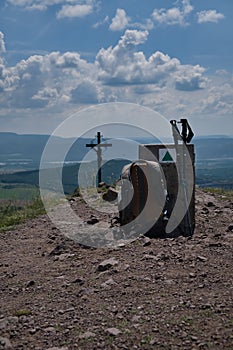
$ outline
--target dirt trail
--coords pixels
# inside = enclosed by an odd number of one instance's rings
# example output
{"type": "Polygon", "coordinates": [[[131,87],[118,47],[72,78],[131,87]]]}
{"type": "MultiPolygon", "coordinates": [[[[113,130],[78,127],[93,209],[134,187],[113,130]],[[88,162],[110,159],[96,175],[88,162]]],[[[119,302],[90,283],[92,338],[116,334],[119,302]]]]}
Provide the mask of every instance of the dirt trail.
{"type": "MultiPolygon", "coordinates": [[[[86,248],[64,237],[49,220],[45,215],[19,226],[15,230],[0,233],[0,349],[70,350],[75,349],[188,349],[192,350],[205,349],[233,349],[233,207],[233,202],[226,198],[197,190],[196,197],[196,229],[193,238],[156,239],[152,240],[141,238],[125,246],[116,248],[86,248]]],[[[87,219],[92,213],[77,199],[72,204],[87,219]]],[[[108,220],[107,213],[104,219],[108,220]]]]}

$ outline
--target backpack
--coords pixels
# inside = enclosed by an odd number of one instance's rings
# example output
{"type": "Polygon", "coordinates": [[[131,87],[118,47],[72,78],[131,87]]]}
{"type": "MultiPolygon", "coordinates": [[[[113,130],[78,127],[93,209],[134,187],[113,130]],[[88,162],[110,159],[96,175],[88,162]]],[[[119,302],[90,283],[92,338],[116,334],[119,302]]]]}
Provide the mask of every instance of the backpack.
{"type": "Polygon", "coordinates": [[[143,231],[152,236],[162,234],[164,230],[164,215],[167,198],[167,193],[163,173],[158,162],[142,160],[138,160],[123,167],[121,175],[121,189],[118,198],[118,206],[121,226],[130,223],[135,223],[135,225],[143,227],[143,231]]]}

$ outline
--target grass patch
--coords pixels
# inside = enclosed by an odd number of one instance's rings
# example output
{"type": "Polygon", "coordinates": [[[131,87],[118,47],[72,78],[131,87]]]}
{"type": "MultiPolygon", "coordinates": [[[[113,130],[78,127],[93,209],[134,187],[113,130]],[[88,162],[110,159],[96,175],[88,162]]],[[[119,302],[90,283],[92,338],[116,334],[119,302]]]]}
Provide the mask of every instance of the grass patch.
{"type": "Polygon", "coordinates": [[[32,200],[39,195],[39,190],[36,186],[32,186],[24,184],[6,184],[0,183],[0,199],[1,201],[5,200],[5,201],[9,200],[10,201],[30,201],[32,200]]]}
{"type": "Polygon", "coordinates": [[[18,309],[20,310],[16,310],[15,315],[19,317],[22,316],[28,316],[32,314],[31,310],[27,309],[18,309]]]}
{"type": "Polygon", "coordinates": [[[232,201],[233,197],[233,190],[227,190],[222,188],[206,187],[207,188],[202,188],[204,192],[210,193],[218,196],[223,199],[231,199],[232,201]]]}
{"type": "Polygon", "coordinates": [[[8,203],[3,203],[0,207],[0,230],[3,231],[15,226],[27,220],[28,219],[32,219],[36,217],[45,213],[45,210],[42,202],[39,196],[33,200],[25,204],[21,205],[17,204],[12,201],[8,201],[8,203]]]}

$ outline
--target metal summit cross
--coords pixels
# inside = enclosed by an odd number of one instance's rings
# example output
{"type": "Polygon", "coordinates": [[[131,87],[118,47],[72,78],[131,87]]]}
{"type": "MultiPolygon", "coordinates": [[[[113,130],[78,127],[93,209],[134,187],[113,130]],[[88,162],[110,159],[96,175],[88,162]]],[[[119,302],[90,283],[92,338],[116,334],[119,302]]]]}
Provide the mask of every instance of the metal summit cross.
{"type": "Polygon", "coordinates": [[[112,147],[112,144],[105,143],[101,143],[101,137],[103,137],[103,135],[101,135],[101,132],[97,132],[96,139],[97,137],[97,143],[92,143],[86,144],[86,147],[90,147],[94,149],[95,150],[97,154],[98,172],[98,186],[102,181],[102,173],[101,169],[102,161],[102,147],[112,147]]]}

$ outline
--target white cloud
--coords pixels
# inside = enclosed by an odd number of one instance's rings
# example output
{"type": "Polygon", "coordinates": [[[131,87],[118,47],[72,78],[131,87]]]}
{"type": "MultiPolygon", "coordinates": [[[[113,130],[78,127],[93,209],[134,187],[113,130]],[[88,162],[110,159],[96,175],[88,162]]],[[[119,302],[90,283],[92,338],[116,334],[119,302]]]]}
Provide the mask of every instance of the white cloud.
{"type": "Polygon", "coordinates": [[[2,51],[2,53],[6,52],[5,46],[4,35],[0,30],[0,54],[2,51]]]}
{"type": "Polygon", "coordinates": [[[154,20],[159,23],[162,24],[174,25],[175,24],[183,24],[183,16],[181,12],[178,8],[172,8],[167,10],[163,9],[156,9],[154,10],[152,15],[154,20]]]}
{"type": "Polygon", "coordinates": [[[126,30],[124,34],[119,41],[118,45],[122,47],[126,47],[127,46],[131,47],[132,46],[136,46],[145,42],[146,41],[149,34],[148,31],[127,30],[126,30]]]}
{"type": "Polygon", "coordinates": [[[193,66],[187,65],[183,65],[179,70],[175,76],[175,86],[177,90],[186,91],[194,91],[196,90],[205,88],[207,81],[207,79],[202,75],[205,71],[205,69],[199,65],[193,66]]]}
{"type": "Polygon", "coordinates": [[[68,104],[90,104],[121,99],[131,101],[136,97],[143,96],[143,101],[147,100],[149,95],[155,93],[160,93],[160,101],[166,101],[162,98],[165,88],[180,91],[194,91],[205,87],[204,67],[182,65],[177,58],[172,58],[161,52],[157,51],[147,58],[142,51],[138,51],[138,45],[142,44],[147,40],[148,31],[127,30],[115,46],[99,50],[94,63],[89,63],[80,57],[78,52],[68,52],[64,53],[54,52],[44,55],[35,55],[21,61],[14,67],[6,68],[3,61],[0,61],[0,80],[1,104],[3,108],[10,106],[16,109],[35,108],[46,108],[54,106],[64,101],[68,104]]]}
{"type": "Polygon", "coordinates": [[[18,6],[25,6],[29,5],[34,1],[30,0],[7,0],[7,2],[13,5],[18,6]]]}
{"type": "Polygon", "coordinates": [[[35,124],[35,131],[37,131],[37,118],[46,122],[59,115],[60,121],[73,111],[84,105],[117,101],[137,103],[154,109],[166,116],[174,118],[187,114],[195,119],[197,115],[207,117],[213,114],[219,116],[225,115],[232,116],[233,100],[233,79],[225,72],[217,72],[214,81],[210,76],[206,77],[204,68],[200,66],[184,65],[177,58],[173,58],[162,52],[156,51],[148,57],[139,49],[139,45],[144,44],[149,36],[148,31],[127,30],[116,45],[101,49],[98,53],[95,61],[91,63],[81,58],[79,52],[53,52],[43,55],[35,55],[19,62],[15,66],[7,67],[5,60],[0,59],[0,102],[1,106],[0,117],[13,115],[18,116],[20,124],[28,115],[35,124]]]}
{"type": "Polygon", "coordinates": [[[170,57],[158,51],[152,54],[147,60],[143,52],[136,51],[136,46],[146,41],[148,35],[148,31],[126,30],[125,34],[114,48],[110,47],[107,49],[101,49],[96,58],[99,69],[99,78],[106,84],[114,85],[125,84],[145,84],[149,83],[154,84],[161,84],[163,80],[169,76],[171,72],[176,71],[180,64],[179,60],[170,57]]]}
{"type": "Polygon", "coordinates": [[[193,11],[193,6],[191,5],[189,0],[183,0],[181,6],[179,7],[174,7],[167,9],[163,8],[159,9],[154,9],[153,14],[152,12],[152,17],[155,22],[159,24],[172,25],[185,25],[187,24],[186,19],[189,14],[193,11]]]}
{"type": "Polygon", "coordinates": [[[36,10],[41,11],[45,10],[49,7],[56,5],[61,5],[61,7],[57,14],[58,18],[67,17],[83,17],[91,13],[93,10],[96,0],[81,0],[83,1],[77,0],[5,0],[10,4],[14,6],[18,6],[23,8],[26,10],[36,10]]]}
{"type": "Polygon", "coordinates": [[[69,96],[73,90],[77,87],[80,82],[89,75],[92,76],[96,76],[95,69],[97,68],[92,64],[87,63],[86,61],[81,59],[78,53],[67,52],[64,54],[57,52],[53,52],[45,56],[38,55],[32,56],[26,60],[22,60],[15,66],[8,69],[2,64],[0,67],[0,77],[1,85],[5,99],[4,100],[5,106],[10,105],[15,108],[40,108],[56,104],[58,100],[64,96],[69,96]]]}
{"type": "Polygon", "coordinates": [[[182,3],[183,7],[183,11],[184,15],[189,15],[194,9],[195,8],[191,5],[190,0],[183,0],[182,3]]]}
{"type": "Polygon", "coordinates": [[[52,100],[57,98],[58,96],[58,91],[54,88],[45,87],[37,92],[33,97],[32,95],[32,99],[37,100],[51,101],[52,100]]]}
{"type": "Polygon", "coordinates": [[[106,17],[102,20],[98,22],[93,25],[93,28],[97,28],[103,25],[104,25],[104,24],[109,22],[109,16],[104,16],[106,17]]]}
{"type": "Polygon", "coordinates": [[[225,16],[223,14],[219,13],[215,10],[209,10],[205,11],[202,11],[197,13],[198,19],[198,23],[206,23],[208,22],[217,23],[221,20],[225,18],[225,16]]]}
{"type": "Polygon", "coordinates": [[[34,11],[34,10],[37,11],[35,10],[40,11],[45,11],[47,8],[47,6],[42,4],[32,4],[34,5],[27,6],[27,10],[31,11],[29,10],[34,11]]]}
{"type": "Polygon", "coordinates": [[[79,83],[77,87],[71,91],[71,102],[77,104],[95,104],[101,102],[102,97],[102,93],[100,85],[94,80],[88,78],[79,83]]]}
{"type": "Polygon", "coordinates": [[[204,115],[210,115],[223,117],[229,115],[232,121],[233,99],[233,75],[230,75],[228,71],[227,75],[223,70],[222,72],[216,72],[216,75],[212,77],[212,80],[210,84],[208,89],[206,89],[206,93],[201,97],[196,109],[198,113],[200,109],[204,115]]]}
{"type": "Polygon", "coordinates": [[[63,5],[61,9],[57,14],[57,18],[62,18],[67,17],[71,18],[76,17],[84,17],[92,13],[93,12],[93,8],[92,5],[63,5]]]}
{"type": "Polygon", "coordinates": [[[124,29],[128,26],[130,19],[130,17],[128,17],[124,9],[120,9],[118,8],[115,16],[112,20],[111,25],[110,23],[109,29],[113,31],[120,31],[124,29]]]}
{"type": "Polygon", "coordinates": [[[47,6],[50,6],[64,2],[64,0],[25,0],[5,0],[9,3],[14,6],[19,6],[24,8],[27,10],[35,9],[39,10],[43,10],[47,8],[47,6]]]}
{"type": "Polygon", "coordinates": [[[148,30],[148,31],[153,29],[154,27],[154,23],[151,19],[147,18],[149,19],[145,19],[144,22],[135,22],[130,24],[129,27],[136,29],[143,30],[148,30]]]}

